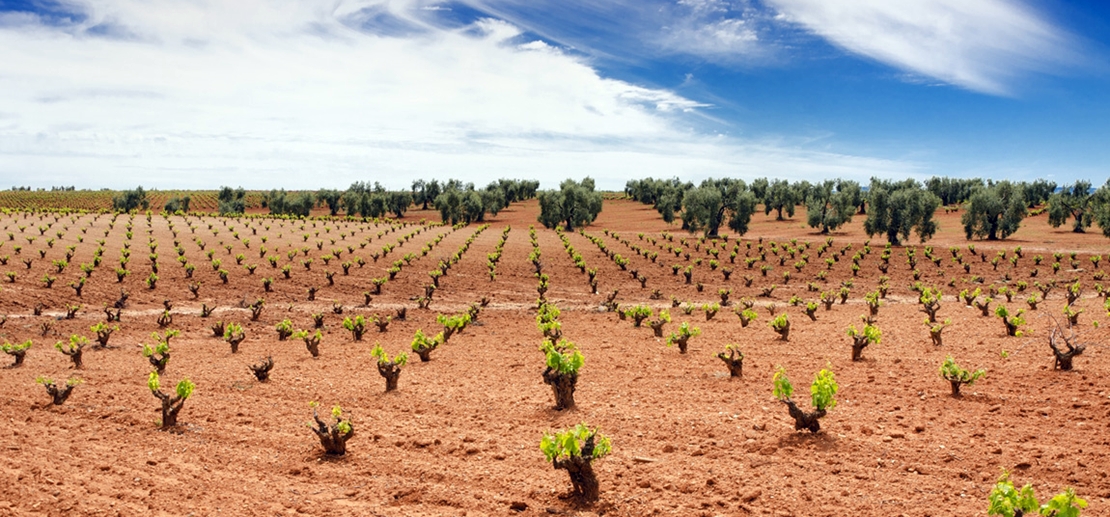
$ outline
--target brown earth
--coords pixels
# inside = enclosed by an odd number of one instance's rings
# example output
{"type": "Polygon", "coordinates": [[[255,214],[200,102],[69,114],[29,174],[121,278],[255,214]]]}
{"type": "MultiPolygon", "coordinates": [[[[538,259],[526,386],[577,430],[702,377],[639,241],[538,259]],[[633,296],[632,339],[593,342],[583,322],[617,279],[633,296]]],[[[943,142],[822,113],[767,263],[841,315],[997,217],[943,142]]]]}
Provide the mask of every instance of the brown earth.
{"type": "Polygon", "coordinates": [[[866,312],[862,297],[879,283],[879,238],[853,278],[850,257],[863,249],[862,218],[836,234],[830,251],[816,257],[824,238],[802,225],[804,213],[784,222],[759,214],[744,242],[796,239],[813,243],[801,273],[768,252],[769,276],[742,264],[748,249],[741,243],[735,265],[727,263],[731,240],[719,260],[736,271],[728,282],[708,265],[707,250],[639,204],[611,200],[596,223],[585,230],[649,279],[644,289],[583,235],[569,234],[569,242],[598,273],[601,294],[618,288],[620,305],[714,302],[718,288],[732,288],[731,300],[756,296],[767,284],[778,284],[773,298],[757,298],[758,320],[745,329],[727,307],[708,322],[704,311],[673,309],[668,334],[685,320],[702,329],[684,356],[644,329],[597,309],[604,295],[593,295],[554,231],[538,228],[537,239],[565,333],[585,354],[574,410],[554,412],[552,392],[543,382],[528,229],[536,217],[535,201],[514,206],[495,217],[441,283],[430,311],[414,307],[437,261],[454,253],[478,228],[429,227],[376,263],[369,254],[415,230],[432,212],[410,211],[407,227],[341,222],[200,218],[134,217],[129,274],[120,285],[115,276],[129,216],[120,216],[104,238],[111,217],[14,214],[0,219],[8,262],[0,271],[18,273],[14,284],[1,277],[0,313],[9,315],[0,332],[10,342],[35,341],[23,367],[0,370],[0,515],[277,515],[302,513],[328,515],[983,515],[989,490],[1003,467],[1021,484],[1032,483],[1043,500],[1071,485],[1099,516],[1110,500],[1110,391],[1108,369],[1106,314],[1088,254],[1107,246],[1104,237],[1055,230],[1033,217],[1012,240],[973,244],[988,257],[1021,244],[1026,253],[1015,267],[1003,259],[997,269],[968,251],[955,215],[941,215],[942,232],[930,243],[942,266],[934,266],[915,244],[922,284],[943,288],[941,319],[951,319],[941,348],[931,345],[919,311],[904,248],[895,248],[890,263],[890,293],[877,315],[883,338],[853,364],[846,328],[866,312]],[[537,448],[542,432],[580,423],[597,426],[612,439],[613,453],[594,464],[601,483],[601,502],[585,507],[563,497],[571,488],[566,472],[554,470],[537,448]],[[476,323],[431,355],[433,361],[406,365],[397,391],[387,394],[368,352],[376,342],[392,354],[408,349],[414,330],[437,331],[436,314],[460,312],[485,295],[493,300],[476,323]],[[163,299],[173,300],[173,355],[162,381],[164,391],[186,376],[197,384],[173,432],[157,430],[158,403],[145,385],[150,367],[139,351],[158,327],[163,299]],[[983,288],[1026,280],[1030,287],[1005,305],[1016,311],[1040,281],[1060,284],[1028,319],[1026,337],[1006,337],[1002,323],[955,299],[972,274],[984,277],[983,288]],[[834,370],[841,390],[819,433],[795,432],[785,406],[771,396],[771,376],[777,364],[789,371],[804,409],[809,379],[824,366],[834,370]],[[1054,371],[1047,338],[1064,305],[1064,282],[1078,278],[1083,285],[1081,337],[1089,345],[1072,372],[1054,371]],[[108,350],[87,350],[81,372],[50,345],[75,333],[87,336],[123,287],[132,295],[108,350]],[[344,458],[326,458],[309,428],[310,401],[342,406],[357,431],[344,458]],[[299,340],[278,341],[274,325],[287,317],[298,328],[312,328],[312,312],[327,315],[320,357],[313,360],[299,340]],[[947,353],[965,367],[987,368],[987,376],[955,399],[936,371],[947,353]],[[339,325],[344,316],[392,313],[407,306],[408,317],[357,342],[339,325]],[[806,282],[833,291],[852,280],[851,298],[810,320],[788,299],[816,300],[806,282]],[[443,233],[446,237],[426,256],[416,259],[363,308],[363,294],[388,266],[443,233]],[[661,230],[688,239],[700,293],[669,266],[693,264],[666,251],[661,230]],[[66,405],[54,406],[35,378],[83,378],[66,405]],[[248,336],[237,355],[207,327],[215,320],[242,322],[248,336]],[[731,380],[715,353],[736,342],[746,356],[743,378],[731,380]],[[104,260],[78,298],[71,287],[103,237],[104,260]],[[175,253],[170,222],[202,287],[194,301],[175,253]],[[506,225],[512,225],[495,281],[490,281],[485,263],[506,225]],[[793,327],[786,343],[768,327],[770,303],[788,314],[793,327]],[[263,235],[270,253],[293,266],[288,281],[258,255],[263,235]],[[149,290],[148,231],[158,243],[160,280],[149,290]],[[268,383],[256,382],[247,367],[270,355],[276,364],[268,383]],[[229,283],[222,283],[194,239],[201,238],[229,272],[229,283]],[[1065,257],[1054,275],[1052,251],[1078,249],[1079,271],[1065,257]],[[344,276],[337,263],[358,256],[368,263],[344,276]],[[286,252],[307,245],[311,271],[286,252]],[[265,297],[259,322],[240,306],[265,297]],[[969,275],[950,259],[953,244],[972,266],[969,275]],[[826,258],[853,244],[820,282],[826,258]],[[75,255],[61,274],[53,266],[72,244],[75,255]],[[234,261],[239,252],[259,268],[253,276],[234,261]],[[199,317],[201,302],[220,307],[210,318],[199,317]],[[59,319],[70,304],[82,305],[74,320],[59,319]],[[1036,253],[1044,256],[1037,278],[1029,278],[1036,253]],[[322,263],[333,248],[344,248],[342,258],[322,263]],[[274,292],[264,293],[261,278],[274,277],[274,292]],[[39,280],[48,273],[59,278],[50,290],[39,280]],[[659,253],[655,264],[631,248],[659,253]],[[308,287],[319,287],[315,302],[306,301],[308,287]],[[330,287],[323,271],[339,271],[330,287]]]}

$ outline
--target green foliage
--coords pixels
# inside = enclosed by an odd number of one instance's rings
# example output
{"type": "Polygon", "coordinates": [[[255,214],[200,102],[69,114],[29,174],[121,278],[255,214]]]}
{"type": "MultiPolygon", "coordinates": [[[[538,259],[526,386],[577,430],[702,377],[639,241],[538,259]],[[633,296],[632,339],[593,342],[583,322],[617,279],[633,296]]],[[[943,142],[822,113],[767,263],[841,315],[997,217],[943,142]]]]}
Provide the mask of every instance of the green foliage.
{"type": "Polygon", "coordinates": [[[415,352],[419,352],[425,350],[433,350],[443,343],[444,338],[444,334],[441,332],[430,338],[423,333],[422,329],[418,329],[415,333],[411,345],[411,349],[415,352]]]}
{"type": "MultiPolygon", "coordinates": [[[[177,385],[175,389],[176,395],[182,400],[188,399],[193,393],[196,385],[186,378],[181,380],[177,385]]],[[[160,391],[160,378],[157,372],[151,372],[148,378],[148,388],[155,393],[160,391]]]]}
{"type": "Polygon", "coordinates": [[[944,379],[962,384],[971,385],[986,374],[986,369],[981,369],[974,371],[969,371],[962,368],[956,363],[951,355],[948,355],[939,370],[940,374],[944,379]]]}
{"type": "Polygon", "coordinates": [[[371,351],[371,356],[376,359],[379,365],[391,363],[398,367],[402,367],[407,364],[408,356],[406,353],[398,353],[391,361],[388,355],[380,345],[381,344],[376,344],[374,348],[371,351]]]}
{"type": "Polygon", "coordinates": [[[437,316],[437,322],[444,326],[447,329],[454,331],[459,331],[471,322],[471,316],[467,312],[454,315],[449,315],[441,314],[437,316]]]}
{"type": "Polygon", "coordinates": [[[582,449],[588,439],[593,437],[594,443],[591,459],[599,459],[611,453],[611,442],[609,438],[597,432],[597,428],[591,428],[581,423],[573,428],[552,433],[545,433],[541,439],[540,448],[549,462],[559,459],[580,457],[582,449]]]}
{"type": "Polygon", "coordinates": [[[1017,231],[1022,220],[1028,214],[1024,190],[1021,184],[1002,181],[989,186],[976,189],[967,203],[967,209],[961,219],[967,240],[985,237],[989,240],[1004,239],[1017,231]]]}
{"type": "Polygon", "coordinates": [[[245,334],[242,328],[242,326],[236,323],[228,323],[224,332],[224,339],[230,342],[235,341],[241,341],[245,338],[245,334]]]}
{"type": "Polygon", "coordinates": [[[139,209],[146,210],[149,208],[149,202],[146,191],[140,186],[135,189],[122,191],[112,199],[113,209],[119,212],[128,212],[139,209]]]}
{"type": "Polygon", "coordinates": [[[897,183],[886,180],[872,179],[868,194],[870,205],[867,210],[867,218],[864,223],[864,230],[868,235],[885,234],[890,244],[899,245],[902,239],[907,239],[912,231],[917,233],[923,243],[934,235],[938,227],[932,216],[940,203],[939,198],[924,189],[914,180],[910,179],[897,183]]]}
{"type": "Polygon", "coordinates": [[[856,209],[857,201],[860,195],[860,187],[857,182],[842,180],[827,180],[811,188],[805,201],[807,210],[807,224],[813,228],[821,228],[821,233],[825,235],[850,221],[856,209]]]}
{"type": "Polygon", "coordinates": [[[265,196],[264,203],[269,209],[271,215],[288,215],[300,217],[309,217],[311,209],[316,205],[316,199],[312,192],[301,192],[298,194],[288,193],[283,189],[279,190],[272,190],[265,196]]]}
{"type": "Polygon", "coordinates": [[[1090,193],[1090,181],[1078,181],[1073,184],[1064,186],[1060,192],[1051,195],[1048,200],[1048,223],[1055,228],[1065,224],[1069,218],[1073,219],[1073,232],[1082,233],[1090,226],[1095,217],[1095,204],[1096,196],[1090,193]]]}
{"type": "Polygon", "coordinates": [[[699,328],[690,326],[688,322],[684,322],[680,325],[677,333],[673,333],[668,337],[667,346],[672,346],[680,341],[684,342],[690,338],[698,336],[701,332],[699,328]]]}
{"type": "Polygon", "coordinates": [[[785,369],[780,364],[777,368],[773,378],[773,396],[780,400],[788,400],[792,398],[793,392],[793,387],[787,376],[785,369]]]}
{"type": "Polygon", "coordinates": [[[881,330],[876,326],[868,324],[863,327],[862,331],[856,329],[855,325],[850,325],[846,334],[853,338],[862,337],[872,344],[876,344],[880,343],[881,337],[881,330]]]}
{"type": "Polygon", "coordinates": [[[1027,484],[1018,490],[1010,479],[1010,473],[1004,470],[1002,474],[991,491],[989,497],[988,515],[998,515],[1006,517],[1013,517],[1017,515],[1038,513],[1043,516],[1054,517],[1079,517],[1081,509],[1087,507],[1086,501],[1077,497],[1073,489],[1069,487],[1063,492],[1055,496],[1047,503],[1042,505],[1038,502],[1031,484],[1027,484]]]}
{"type": "Polygon", "coordinates": [[[227,186],[222,186],[217,196],[218,202],[218,211],[221,216],[240,214],[245,213],[245,190],[240,187],[234,190],[227,186]]]}
{"type": "Polygon", "coordinates": [[[181,380],[176,387],[175,391],[178,397],[184,400],[188,399],[193,393],[195,388],[195,384],[186,378],[181,380]]]}
{"type": "Polygon", "coordinates": [[[803,193],[793,187],[785,180],[776,180],[770,182],[761,198],[764,205],[765,214],[770,214],[771,210],[777,211],[776,220],[784,220],[783,213],[785,211],[788,217],[792,218],[797,204],[804,201],[803,193]]]}
{"type": "Polygon", "coordinates": [[[60,341],[56,342],[55,347],[57,350],[71,353],[82,348],[88,344],[88,339],[83,336],[74,334],[70,336],[69,341],[65,342],[60,341]]]}
{"type": "Polygon", "coordinates": [[[28,340],[21,343],[15,344],[9,343],[11,342],[6,342],[2,345],[0,345],[0,349],[4,352],[9,354],[13,354],[21,352],[24,352],[32,347],[32,340],[28,340]]]}
{"type": "Polygon", "coordinates": [[[814,408],[818,411],[832,409],[836,404],[835,396],[839,388],[832,371],[827,369],[823,369],[817,373],[811,387],[811,401],[814,408]]]}
{"type": "Polygon", "coordinates": [[[280,340],[284,340],[293,334],[294,330],[293,323],[288,319],[286,319],[276,324],[275,329],[278,334],[280,340]]]}
{"type": "Polygon", "coordinates": [[[356,315],[356,318],[345,317],[342,323],[343,328],[353,333],[357,339],[361,338],[362,333],[365,332],[366,326],[366,318],[362,315],[356,315]]]}
{"type": "Polygon", "coordinates": [[[538,196],[541,212],[538,218],[539,222],[548,228],[553,228],[562,224],[566,231],[572,231],[576,228],[590,223],[595,219],[602,209],[602,196],[600,192],[596,192],[594,180],[588,177],[579,182],[569,179],[563,181],[560,186],[560,190],[549,190],[540,192],[538,196]]]}
{"type": "MultiPolygon", "coordinates": [[[[1000,305],[995,309],[995,314],[1002,319],[1007,329],[1007,334],[1011,336],[1021,337],[1025,334],[1020,330],[1020,326],[1025,324],[1026,320],[1023,318],[1024,310],[1019,310],[1012,317],[1006,307],[1000,305]]],[[[1065,307],[1065,314],[1067,314],[1068,307],[1065,307]]]]}
{"type": "Polygon", "coordinates": [[[786,313],[782,313],[777,316],[770,322],[770,326],[776,331],[780,331],[788,327],[789,323],[788,318],[786,313]]]}
{"type": "Polygon", "coordinates": [[[716,237],[727,215],[728,219],[727,227],[743,236],[747,231],[751,216],[755,212],[756,199],[742,180],[722,179],[718,180],[706,180],[697,188],[686,190],[682,197],[682,216],[684,228],[692,232],[703,231],[706,237],[716,237]]]}
{"type": "Polygon", "coordinates": [[[643,321],[651,317],[652,311],[650,307],[640,304],[624,311],[625,316],[634,319],[634,326],[640,327],[643,321]]]}
{"type": "Polygon", "coordinates": [[[165,354],[171,352],[167,342],[163,342],[159,342],[156,346],[152,348],[151,346],[144,344],[142,346],[142,355],[147,358],[151,357],[155,354],[165,354]]]}
{"type": "Polygon", "coordinates": [[[1079,517],[1081,509],[1087,507],[1087,501],[1077,497],[1073,488],[1067,487],[1064,492],[1055,496],[1047,503],[1041,506],[1040,511],[1042,515],[1052,517],[1079,517]]]}
{"type": "Polygon", "coordinates": [[[539,349],[545,353],[546,362],[546,366],[560,374],[569,375],[577,374],[578,370],[584,365],[584,357],[577,348],[575,344],[562,338],[557,344],[545,340],[539,349]]]}

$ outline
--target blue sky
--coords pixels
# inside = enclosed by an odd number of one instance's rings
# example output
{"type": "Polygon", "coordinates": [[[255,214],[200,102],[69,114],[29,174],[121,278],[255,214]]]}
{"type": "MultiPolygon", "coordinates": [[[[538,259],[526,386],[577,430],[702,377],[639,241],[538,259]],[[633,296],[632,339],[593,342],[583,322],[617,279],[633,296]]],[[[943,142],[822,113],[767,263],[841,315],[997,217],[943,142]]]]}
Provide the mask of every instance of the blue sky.
{"type": "Polygon", "coordinates": [[[315,0],[178,0],[0,0],[0,185],[104,187],[211,188],[225,184],[256,188],[342,188],[354,181],[378,181],[397,189],[417,178],[454,177],[482,184],[498,177],[539,178],[546,188],[567,177],[593,176],[603,188],[620,189],[630,177],[781,177],[792,179],[955,176],[1105,182],[1110,146],[1110,109],[1106,35],[1110,34],[1110,7],[1102,2],[1025,2],[1000,0],[559,0],[315,0]]]}

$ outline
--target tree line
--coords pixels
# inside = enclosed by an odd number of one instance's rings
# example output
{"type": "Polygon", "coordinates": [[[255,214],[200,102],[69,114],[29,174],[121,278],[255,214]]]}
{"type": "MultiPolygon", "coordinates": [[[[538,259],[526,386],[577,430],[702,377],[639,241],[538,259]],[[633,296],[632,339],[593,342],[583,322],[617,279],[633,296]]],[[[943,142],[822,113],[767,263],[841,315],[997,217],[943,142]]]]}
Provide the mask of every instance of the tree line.
{"type": "Polygon", "coordinates": [[[758,206],[768,215],[774,212],[777,220],[792,218],[797,206],[805,206],[808,225],[825,233],[834,231],[858,216],[865,216],[864,229],[869,236],[880,235],[896,245],[916,234],[924,243],[937,232],[937,223],[932,217],[940,205],[961,207],[965,210],[961,220],[967,239],[1003,239],[1017,231],[1024,217],[1047,210],[1049,224],[1056,228],[1068,223],[1075,232],[1083,233],[1093,224],[1097,224],[1106,236],[1110,237],[1110,182],[1096,190],[1085,180],[1058,188],[1056,183],[1045,180],[1018,182],[934,177],[923,182],[911,179],[896,181],[873,178],[865,190],[858,182],[847,180],[801,181],[792,183],[785,180],[761,178],[748,183],[737,179],[708,179],[697,185],[677,179],[641,179],[627,181],[625,193],[634,200],[653,206],[668,224],[680,219],[684,230],[716,236],[723,225],[735,233],[744,234],[758,206]]]}

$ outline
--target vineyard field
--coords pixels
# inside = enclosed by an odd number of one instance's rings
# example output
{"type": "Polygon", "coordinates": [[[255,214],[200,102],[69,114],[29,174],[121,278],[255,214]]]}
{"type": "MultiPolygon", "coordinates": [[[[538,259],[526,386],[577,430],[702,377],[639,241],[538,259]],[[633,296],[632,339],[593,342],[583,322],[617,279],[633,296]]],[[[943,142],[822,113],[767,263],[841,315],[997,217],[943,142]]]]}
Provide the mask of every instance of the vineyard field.
{"type": "MultiPolygon", "coordinates": [[[[0,515],[628,515],[865,515],[950,516],[985,515],[988,494],[1004,468],[1045,497],[1072,486],[1098,516],[1110,503],[1110,353],[1110,318],[1101,286],[1110,286],[1107,239],[1049,229],[1043,215],[1029,218],[1015,238],[992,242],[964,240],[957,214],[937,214],[942,230],[929,243],[892,247],[884,261],[884,242],[863,235],[862,218],[827,236],[806,227],[804,210],[785,222],[758,213],[747,235],[703,240],[661,220],[649,206],[609,198],[595,223],[571,233],[542,228],[536,200],[513,204],[481,225],[440,225],[435,211],[413,209],[399,220],[283,219],[260,215],[261,191],[247,195],[251,216],[91,213],[111,208],[111,192],[1,192],[0,197],[0,282],[0,343],[34,342],[21,366],[0,369],[0,481],[0,515]],[[584,422],[611,438],[612,454],[595,462],[601,501],[587,506],[572,500],[566,472],[554,470],[538,447],[543,433],[584,422]],[[544,372],[535,308],[540,295],[561,310],[561,331],[584,355],[572,409],[557,411],[544,372]],[[823,367],[834,372],[840,389],[818,432],[796,431],[785,405],[772,396],[772,377],[780,365],[791,376],[799,406],[810,408],[809,383],[823,367]],[[160,404],[147,386],[152,363],[141,352],[167,330],[178,330],[162,380],[163,392],[187,377],[196,385],[172,430],[159,430],[160,404]],[[345,457],[326,457],[311,429],[312,402],[341,407],[355,429],[345,457]],[[1080,311],[1075,329],[1085,348],[1072,371],[1056,370],[1048,339],[1057,325],[1066,326],[1065,306],[1080,311]],[[422,363],[410,348],[415,331],[434,334],[445,328],[436,318],[470,311],[478,317],[422,363]],[[853,362],[848,326],[863,327],[868,294],[886,287],[872,322],[883,334],[853,362]],[[639,305],[671,314],[661,337],[604,307],[609,298],[621,311],[639,305]],[[956,397],[938,371],[947,356],[987,374],[956,397]],[[378,343],[390,355],[409,352],[397,390],[388,392],[370,351],[378,343]],[[941,345],[933,344],[915,286],[941,290],[938,324],[947,321],[941,345]],[[311,330],[322,320],[319,357],[311,356],[301,338],[280,339],[274,327],[288,319],[295,330],[311,330]],[[38,378],[81,379],[63,405],[52,405],[38,378]],[[53,346],[74,334],[89,338],[80,370],[53,346]],[[216,322],[241,325],[246,335],[236,354],[211,328],[216,322]],[[744,355],[742,376],[733,378],[718,355],[731,343],[744,355]],[[684,323],[699,330],[684,354],[666,341],[684,323]],[[995,310],[1024,311],[1021,336],[1011,336],[995,310]],[[342,321],[360,316],[389,325],[369,325],[359,341],[342,321]],[[268,381],[258,381],[249,368],[270,357],[274,365],[268,381]],[[786,341],[770,327],[773,315],[786,314],[791,325],[786,341]],[[92,325],[119,326],[102,349],[92,325]],[[736,313],[747,302],[758,316],[745,327],[736,313]],[[957,298],[978,288],[985,310],[957,298]],[[538,294],[537,266],[550,287],[538,294]],[[808,317],[805,305],[831,298],[808,317]],[[90,213],[40,212],[67,207],[90,213]],[[428,288],[441,263],[450,267],[428,288]],[[500,252],[491,277],[489,256],[500,252]]],[[[152,210],[176,195],[190,194],[196,211],[215,212],[215,192],[151,191],[152,210]]]]}

